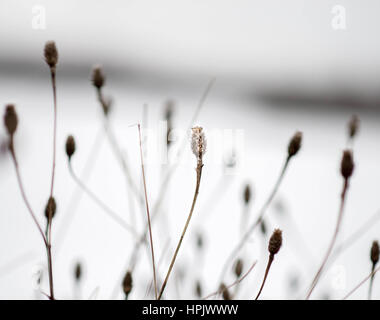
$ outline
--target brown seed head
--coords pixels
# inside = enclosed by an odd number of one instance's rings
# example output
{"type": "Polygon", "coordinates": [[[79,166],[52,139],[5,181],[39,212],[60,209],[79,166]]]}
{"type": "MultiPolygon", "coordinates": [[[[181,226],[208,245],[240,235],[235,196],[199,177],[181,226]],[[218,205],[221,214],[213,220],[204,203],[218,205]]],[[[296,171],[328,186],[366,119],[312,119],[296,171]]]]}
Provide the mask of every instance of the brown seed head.
{"type": "Polygon", "coordinates": [[[271,255],[273,255],[277,254],[281,247],[282,243],[282,231],[279,229],[275,229],[269,241],[268,249],[271,255]]]}
{"type": "Polygon", "coordinates": [[[74,273],[75,280],[78,282],[81,280],[82,272],[82,268],[81,263],[78,262],[75,266],[74,273]]]}
{"type": "Polygon", "coordinates": [[[378,241],[373,241],[371,249],[371,260],[374,266],[375,265],[376,265],[379,260],[379,245],[378,241]]]}
{"type": "Polygon", "coordinates": [[[249,184],[248,183],[245,187],[244,191],[244,195],[243,196],[245,204],[248,205],[250,201],[251,197],[251,189],[249,184]]]}
{"type": "Polygon", "coordinates": [[[196,156],[198,161],[201,161],[204,154],[205,154],[206,150],[207,143],[206,140],[202,127],[195,127],[191,129],[193,130],[192,131],[191,146],[193,154],[196,156]]]}
{"type": "Polygon", "coordinates": [[[350,178],[353,172],[354,168],[353,154],[351,150],[345,150],[343,153],[341,164],[341,172],[342,176],[346,179],[350,178]]]}
{"type": "Polygon", "coordinates": [[[55,197],[49,197],[48,201],[45,208],[45,216],[49,221],[53,219],[55,215],[56,211],[56,202],[54,198],[55,197]]]}
{"type": "Polygon", "coordinates": [[[348,130],[349,136],[351,139],[354,138],[358,131],[359,127],[359,119],[357,115],[353,115],[350,120],[348,124],[348,130]]]}
{"type": "Polygon", "coordinates": [[[58,52],[54,41],[50,41],[46,42],[44,50],[44,55],[46,63],[48,64],[50,68],[55,68],[56,65],[58,61],[58,52]]]}
{"type": "Polygon", "coordinates": [[[66,144],[66,153],[69,159],[70,160],[71,160],[71,156],[73,155],[76,149],[76,146],[74,138],[72,135],[70,135],[67,137],[66,144]]]}
{"type": "Polygon", "coordinates": [[[7,131],[10,136],[12,136],[15,132],[17,128],[18,122],[18,118],[15,110],[15,106],[12,104],[7,104],[6,107],[4,118],[4,123],[7,131]]]}
{"type": "Polygon", "coordinates": [[[242,259],[238,259],[235,264],[234,272],[237,278],[239,278],[241,276],[243,268],[243,263],[242,259]]]}
{"type": "Polygon", "coordinates": [[[288,156],[289,158],[297,154],[298,151],[300,150],[302,141],[302,132],[298,131],[297,131],[292,138],[289,143],[288,148],[288,156]]]}
{"type": "Polygon", "coordinates": [[[127,298],[130,293],[132,289],[133,285],[132,275],[130,271],[127,271],[127,272],[123,280],[122,286],[126,297],[127,298]]]}
{"type": "Polygon", "coordinates": [[[104,86],[105,81],[105,77],[101,66],[95,66],[92,73],[92,82],[95,87],[99,89],[104,86]]]}
{"type": "Polygon", "coordinates": [[[264,236],[266,235],[267,231],[267,229],[266,224],[264,220],[261,220],[260,225],[260,230],[264,236]]]}
{"type": "Polygon", "coordinates": [[[202,286],[199,280],[196,281],[195,289],[195,293],[198,298],[201,298],[202,296],[202,286]]]}
{"type": "Polygon", "coordinates": [[[231,297],[231,296],[228,289],[224,283],[222,283],[219,288],[219,290],[222,294],[223,300],[232,300],[231,297]]]}

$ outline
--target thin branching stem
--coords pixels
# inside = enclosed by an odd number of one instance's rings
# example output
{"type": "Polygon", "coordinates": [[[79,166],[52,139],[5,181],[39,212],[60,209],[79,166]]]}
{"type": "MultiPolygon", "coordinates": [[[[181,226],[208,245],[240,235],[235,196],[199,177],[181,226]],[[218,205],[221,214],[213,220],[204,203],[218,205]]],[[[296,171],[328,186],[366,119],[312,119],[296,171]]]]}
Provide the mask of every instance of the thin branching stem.
{"type": "Polygon", "coordinates": [[[78,184],[87,195],[110,217],[118,224],[133,235],[133,236],[137,237],[138,236],[136,232],[133,228],[132,226],[131,226],[122,219],[121,220],[120,216],[111,209],[83,183],[75,173],[73,169],[71,161],[69,159],[68,164],[69,172],[74,181],[78,184]]]}

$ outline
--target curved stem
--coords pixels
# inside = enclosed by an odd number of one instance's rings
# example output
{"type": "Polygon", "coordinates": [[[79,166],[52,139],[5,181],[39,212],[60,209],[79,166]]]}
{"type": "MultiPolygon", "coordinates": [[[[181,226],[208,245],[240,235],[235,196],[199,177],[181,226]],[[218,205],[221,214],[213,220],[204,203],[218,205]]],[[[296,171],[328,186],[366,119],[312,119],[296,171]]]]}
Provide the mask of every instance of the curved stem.
{"type": "Polygon", "coordinates": [[[69,159],[68,164],[69,172],[73,179],[83,190],[101,209],[105,212],[117,223],[126,230],[136,237],[137,237],[136,231],[128,224],[117,214],[111,209],[103,202],[89,189],[86,186],[77,176],[74,171],[72,167],[71,161],[69,159]]]}
{"type": "Polygon", "coordinates": [[[337,238],[340,228],[343,215],[345,200],[346,195],[348,187],[348,179],[345,179],[344,182],[343,190],[341,196],[341,202],[337,221],[334,234],[331,241],[327,251],[321,265],[318,270],[313,280],[310,288],[308,293],[306,297],[307,301],[309,299],[319,279],[327,261],[331,253],[337,238]]]}
{"type": "Polygon", "coordinates": [[[271,265],[274,259],[274,255],[272,254],[270,254],[268,262],[265,273],[262,284],[258,293],[255,299],[255,300],[259,300],[258,299],[262,291],[268,275],[271,265]]]}
{"type": "Polygon", "coordinates": [[[164,281],[161,288],[158,298],[158,300],[160,300],[167,284],[170,275],[177,257],[180,248],[183,241],[184,236],[186,232],[193,213],[196,201],[198,196],[200,184],[203,165],[201,159],[199,162],[198,160],[198,165],[196,170],[197,172],[197,179],[195,191],[193,200],[190,212],[186,221],[185,225],[173,256],[167,273],[164,281]]]}
{"type": "Polygon", "coordinates": [[[368,294],[368,300],[371,300],[372,294],[372,290],[374,278],[375,274],[374,276],[373,272],[375,268],[375,264],[373,264],[372,267],[371,273],[372,273],[370,281],[369,289],[368,294]]]}

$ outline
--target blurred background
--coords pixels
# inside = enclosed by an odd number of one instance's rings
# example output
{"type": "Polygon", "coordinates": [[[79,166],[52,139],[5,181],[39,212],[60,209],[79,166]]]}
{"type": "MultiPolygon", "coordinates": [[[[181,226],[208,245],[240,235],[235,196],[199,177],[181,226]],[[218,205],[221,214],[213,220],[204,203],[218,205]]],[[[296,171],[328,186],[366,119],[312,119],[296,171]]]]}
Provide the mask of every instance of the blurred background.
{"type": "MultiPolygon", "coordinates": [[[[165,274],[190,208],[195,186],[195,159],[187,142],[181,160],[175,159],[200,99],[210,81],[215,80],[194,124],[202,126],[208,139],[208,146],[198,202],[165,295],[169,299],[194,299],[197,280],[202,284],[202,297],[218,289],[220,273],[227,256],[241,237],[246,221],[254,220],[273,187],[284,162],[290,137],[299,129],[304,135],[302,149],[292,161],[277,195],[266,214],[266,234],[257,229],[241,254],[245,272],[256,259],[258,264],[236,290],[235,298],[252,299],[259,289],[268,258],[267,243],[273,229],[278,227],[283,230],[284,244],[272,267],[262,295],[262,299],[303,299],[334,232],[343,182],[339,170],[342,150],[347,147],[347,124],[354,113],[360,117],[360,131],[352,146],[356,165],[349,190],[338,247],[370,219],[370,224],[348,248],[330,262],[312,296],[316,299],[340,299],[371,271],[369,254],[372,241],[380,238],[380,225],[373,217],[380,208],[378,200],[380,113],[380,45],[378,36],[380,4],[376,1],[320,1],[316,2],[267,0],[141,1],[20,1],[1,0],[0,5],[0,98],[1,104],[15,103],[20,118],[15,143],[27,195],[42,225],[46,223],[44,210],[49,194],[52,156],[53,102],[49,69],[42,56],[46,40],[55,40],[59,53],[57,73],[58,117],[58,140],[55,194],[58,209],[53,222],[53,258],[56,295],[58,299],[123,299],[122,280],[130,262],[135,239],[112,220],[79,188],[69,173],[64,147],[67,134],[74,134],[78,149],[73,158],[73,169],[97,196],[141,233],[147,217],[126,183],[122,170],[103,129],[103,115],[91,82],[91,71],[94,65],[101,64],[106,75],[105,94],[113,99],[110,121],[123,156],[128,163],[133,180],[143,194],[137,123],[142,123],[148,195],[151,209],[159,199],[162,205],[153,224],[153,235],[160,283],[165,274]],[[168,162],[162,161],[162,147],[166,141],[166,132],[162,128],[168,101],[173,105],[173,133],[168,162]],[[83,276],[79,284],[73,280],[76,262],[82,263],[83,276]],[[162,180],[170,169],[173,173],[162,197],[162,180]],[[250,204],[244,204],[244,188],[249,183],[251,190],[250,204]]],[[[0,162],[0,299],[44,299],[41,291],[48,292],[45,248],[21,197],[11,159],[5,148],[6,135],[3,125],[0,130],[1,153],[0,162]],[[42,269],[41,284],[37,283],[42,269]]],[[[147,293],[152,277],[149,251],[143,246],[133,273],[134,285],[130,299],[152,299],[152,292],[147,293]]],[[[367,282],[351,298],[367,299],[367,282]]],[[[236,279],[230,267],[225,278],[227,285],[236,279]]],[[[379,286],[375,278],[372,298],[380,298],[379,286]]]]}

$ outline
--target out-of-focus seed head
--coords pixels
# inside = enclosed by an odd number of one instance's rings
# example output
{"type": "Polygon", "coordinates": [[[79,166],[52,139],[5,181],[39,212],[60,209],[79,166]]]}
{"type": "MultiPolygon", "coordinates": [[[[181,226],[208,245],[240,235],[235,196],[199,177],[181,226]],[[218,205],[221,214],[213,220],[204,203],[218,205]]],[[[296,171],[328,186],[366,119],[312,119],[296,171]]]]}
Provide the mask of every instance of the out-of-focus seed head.
{"type": "Polygon", "coordinates": [[[371,260],[374,266],[375,265],[376,265],[379,260],[379,245],[378,241],[373,241],[371,249],[371,260]]]}
{"type": "Polygon", "coordinates": [[[72,156],[75,153],[76,147],[75,141],[73,136],[71,135],[70,134],[67,138],[66,143],[66,153],[69,159],[70,161],[72,156]]]}
{"type": "Polygon", "coordinates": [[[292,138],[289,143],[288,148],[288,157],[291,157],[297,154],[301,147],[302,141],[302,132],[298,131],[297,131],[292,138]]]}
{"type": "Polygon", "coordinates": [[[175,104],[173,100],[167,100],[165,104],[165,112],[164,110],[165,116],[165,120],[169,122],[172,120],[173,112],[174,112],[174,108],[175,104]]]}
{"type": "Polygon", "coordinates": [[[207,143],[206,140],[202,127],[194,127],[192,129],[191,148],[193,153],[197,158],[198,161],[202,161],[203,155],[205,154],[206,150],[207,143]]]}
{"type": "Polygon", "coordinates": [[[105,82],[105,78],[102,67],[98,65],[93,68],[92,77],[92,82],[95,87],[99,89],[103,86],[105,82]]]}
{"type": "Polygon", "coordinates": [[[228,289],[224,283],[222,283],[219,288],[219,290],[222,294],[223,300],[232,300],[231,296],[228,289]]]}
{"type": "Polygon", "coordinates": [[[236,277],[239,278],[241,276],[243,268],[243,263],[242,259],[238,259],[235,264],[234,271],[236,277]]]}
{"type": "Polygon", "coordinates": [[[198,232],[196,236],[196,244],[198,249],[201,250],[203,249],[204,243],[203,237],[202,233],[198,232]]]}
{"type": "Polygon", "coordinates": [[[195,286],[195,293],[197,297],[197,298],[201,298],[202,296],[202,286],[200,281],[198,280],[197,279],[195,286]]]}
{"type": "Polygon", "coordinates": [[[122,286],[123,288],[124,293],[127,299],[132,289],[133,285],[132,275],[130,271],[127,271],[127,272],[123,280],[122,286]]]}
{"type": "Polygon", "coordinates": [[[267,229],[266,224],[264,220],[261,220],[260,225],[260,229],[261,233],[265,236],[267,233],[267,229]]]}
{"type": "Polygon", "coordinates": [[[82,274],[82,267],[80,262],[77,262],[75,266],[74,273],[75,280],[78,282],[81,280],[82,274]]]}
{"type": "Polygon", "coordinates": [[[354,168],[353,152],[350,150],[344,150],[341,163],[341,172],[342,176],[346,179],[349,179],[352,175],[354,168]]]}
{"type": "Polygon", "coordinates": [[[349,136],[351,139],[355,137],[359,129],[359,119],[357,115],[353,115],[350,120],[348,124],[348,132],[349,136]]]}
{"type": "Polygon", "coordinates": [[[58,62],[58,52],[54,41],[49,41],[47,42],[46,42],[44,50],[44,55],[46,63],[48,64],[50,68],[55,68],[58,62]]]}
{"type": "Polygon", "coordinates": [[[249,184],[247,184],[244,189],[244,191],[243,198],[246,205],[248,205],[250,201],[251,197],[251,189],[249,184]]]}
{"type": "Polygon", "coordinates": [[[282,231],[279,229],[275,229],[269,241],[268,250],[272,256],[278,253],[281,247],[282,243],[282,231]]]}
{"type": "Polygon", "coordinates": [[[15,106],[12,104],[7,104],[6,107],[4,117],[4,123],[8,134],[11,136],[14,134],[17,128],[18,122],[18,118],[15,110],[15,106]]]}
{"type": "Polygon", "coordinates": [[[56,202],[54,197],[49,197],[48,201],[45,208],[45,217],[50,221],[54,218],[56,211],[56,202]]]}

